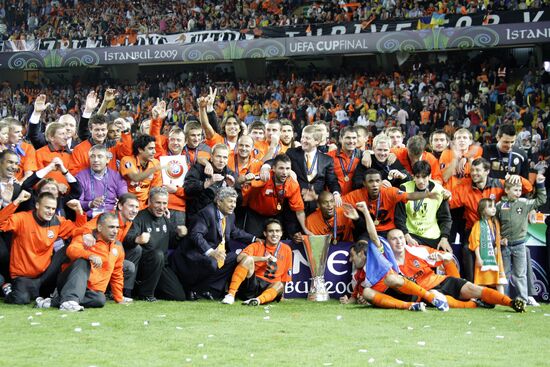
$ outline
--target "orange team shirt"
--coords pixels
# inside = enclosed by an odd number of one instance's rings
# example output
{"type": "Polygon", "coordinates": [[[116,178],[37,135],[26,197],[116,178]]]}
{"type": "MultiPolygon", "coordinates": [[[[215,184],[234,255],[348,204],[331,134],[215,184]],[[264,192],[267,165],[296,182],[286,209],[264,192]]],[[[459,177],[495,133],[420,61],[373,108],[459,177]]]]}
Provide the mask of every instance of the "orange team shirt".
{"type": "MultiPolygon", "coordinates": [[[[132,221],[127,221],[125,224],[120,213],[116,212],[112,212],[117,214],[119,223],[119,231],[118,231],[116,240],[122,243],[132,225],[132,221]]],[[[85,232],[90,233],[97,229],[97,223],[99,216],[96,216],[86,223],[85,228],[90,231],[85,232]]]]}
{"type": "MultiPolygon", "coordinates": [[[[405,250],[405,256],[404,263],[398,266],[402,273],[426,290],[430,290],[444,281],[449,275],[441,275],[434,272],[433,269],[443,264],[443,261],[439,261],[434,263],[429,263],[425,260],[405,250]]],[[[434,252],[438,252],[437,250],[424,246],[419,247],[424,249],[430,254],[434,252]]]]}
{"type": "Polygon", "coordinates": [[[338,182],[341,188],[342,196],[352,191],[352,180],[355,170],[360,162],[362,157],[361,150],[355,149],[353,155],[349,156],[339,149],[328,151],[327,155],[333,159],[334,163],[334,171],[338,179],[338,182]],[[352,156],[353,160],[351,167],[350,168],[350,163],[352,156]],[[346,177],[348,178],[346,182],[346,177]]]}
{"type": "MultiPolygon", "coordinates": [[[[423,152],[421,158],[429,163],[431,167],[431,178],[435,181],[437,181],[442,184],[443,180],[440,168],[439,162],[432,153],[427,152],[423,152]]],[[[400,147],[402,148],[392,148],[391,152],[395,154],[397,158],[406,170],[412,175],[412,168],[411,163],[408,156],[408,152],[407,148],[400,147]]]]}
{"type": "Polygon", "coordinates": [[[145,171],[153,167],[160,167],[160,162],[156,159],[151,160],[153,161],[148,162],[147,166],[144,170],[137,156],[132,155],[122,158],[120,166],[120,173],[127,182],[128,186],[128,192],[136,195],[140,204],[140,210],[146,207],[149,191],[151,187],[162,186],[162,179],[160,170],[158,170],[143,180],[139,182],[132,181],[128,176],[129,173],[136,173],[145,171]]]}
{"type": "MultiPolygon", "coordinates": [[[[500,284],[505,284],[502,280],[506,279],[501,251],[500,223],[496,220],[491,222],[490,226],[495,236],[495,243],[493,244],[494,252],[499,271],[481,271],[481,267],[476,264],[474,268],[474,283],[478,285],[493,286],[500,284]]],[[[481,230],[480,221],[476,221],[474,224],[468,240],[469,250],[474,251],[480,246],[481,230]]]]}
{"type": "Polygon", "coordinates": [[[234,145],[233,149],[232,149],[229,141],[224,137],[217,133],[215,133],[213,137],[210,139],[205,139],[205,144],[206,144],[212,148],[213,147],[217,144],[225,144],[230,150],[231,152],[231,148],[236,154],[237,150],[237,144],[234,145]]]}
{"type": "MultiPolygon", "coordinates": [[[[235,167],[235,163],[237,159],[237,153],[232,153],[234,154],[229,154],[228,165],[227,165],[230,170],[237,173],[237,176],[242,176],[248,173],[252,173],[256,175],[259,174],[261,167],[264,163],[259,160],[250,157],[247,165],[235,167]]],[[[243,198],[246,197],[252,185],[248,182],[241,185],[241,191],[243,198]]]]}
{"type": "MultiPolygon", "coordinates": [[[[464,173],[459,175],[453,174],[449,179],[443,186],[448,190],[452,192],[456,186],[460,184],[464,178],[470,178],[470,173],[471,165],[469,159],[466,163],[464,170],[464,173]]],[[[439,160],[442,177],[444,172],[448,170],[452,162],[456,158],[454,153],[452,149],[447,149],[443,151],[439,160]]],[[[482,148],[478,146],[472,145],[469,149],[467,154],[471,157],[472,160],[481,157],[483,152],[482,148]]]]}
{"type": "MultiPolygon", "coordinates": [[[[276,266],[270,265],[265,261],[259,262],[255,262],[255,276],[270,283],[281,282],[287,282],[292,280],[291,272],[292,266],[292,252],[290,248],[287,244],[280,242],[280,247],[276,256],[277,258],[276,266]]],[[[250,256],[261,257],[266,256],[268,253],[275,256],[277,246],[267,246],[262,242],[254,242],[246,247],[242,252],[250,256]]]]}
{"type": "Polygon", "coordinates": [[[20,159],[18,172],[14,175],[16,180],[21,181],[25,175],[25,172],[30,171],[35,171],[38,169],[37,164],[36,155],[36,151],[34,147],[30,144],[23,141],[19,145],[21,152],[18,152],[18,148],[16,152],[20,159]]]}
{"type": "Polygon", "coordinates": [[[251,182],[251,187],[247,195],[246,201],[249,208],[262,215],[268,217],[274,217],[282,211],[278,207],[279,203],[281,208],[285,199],[288,200],[291,211],[304,211],[304,205],[301,194],[301,190],[297,181],[290,177],[281,185],[275,185],[273,172],[269,181],[265,182],[260,180],[251,182]]]}
{"type": "MultiPolygon", "coordinates": [[[[323,218],[321,210],[318,207],[314,212],[307,216],[306,221],[306,228],[311,231],[315,235],[333,235],[334,227],[334,216],[327,221],[323,218]]],[[[353,221],[344,215],[344,210],[341,206],[335,209],[336,213],[337,241],[353,241],[353,236],[352,232],[353,226],[353,221]]]]}
{"type": "Polygon", "coordinates": [[[379,223],[376,227],[376,231],[387,231],[395,228],[394,218],[396,205],[399,201],[404,203],[408,201],[408,194],[394,187],[387,188],[385,187],[380,187],[379,198],[379,206],[377,205],[378,199],[372,200],[369,199],[367,188],[363,188],[355,190],[343,196],[342,200],[355,206],[356,203],[362,201],[366,202],[374,222],[378,219],[379,223]]]}
{"type": "MultiPolygon", "coordinates": [[[[475,222],[480,219],[477,212],[479,201],[483,198],[492,198],[496,202],[500,201],[501,197],[505,194],[504,189],[504,180],[489,178],[487,180],[487,184],[483,190],[473,186],[471,178],[464,178],[460,185],[456,186],[449,203],[451,209],[462,207],[464,207],[464,214],[466,221],[466,229],[471,229],[475,222]]],[[[532,191],[533,187],[529,181],[521,177],[523,191],[521,191],[525,194],[532,191]]]]}
{"type": "MultiPolygon", "coordinates": [[[[46,145],[36,151],[37,165],[38,170],[39,170],[45,167],[56,157],[61,158],[66,169],[70,169],[72,160],[71,154],[64,150],[60,151],[53,151],[50,147],[50,145],[46,145]]],[[[64,175],[59,171],[52,171],[44,177],[51,178],[55,180],[59,183],[69,186],[68,182],[64,175]]]]}
{"type": "Polygon", "coordinates": [[[17,207],[12,203],[0,211],[0,231],[7,232],[12,230],[13,234],[11,245],[10,262],[10,276],[13,278],[20,277],[37,278],[49,267],[53,253],[53,245],[58,237],[66,239],[85,233],[86,215],[77,214],[75,223],[60,216],[56,216],[50,221],[40,225],[36,220],[33,211],[14,213],[17,207]]]}
{"type": "MultiPolygon", "coordinates": [[[[75,175],[81,171],[90,167],[89,152],[93,144],[88,140],[86,140],[78,144],[73,150],[71,155],[72,159],[70,167],[69,167],[71,174],[75,175]]],[[[124,157],[132,154],[132,138],[130,134],[122,134],[120,142],[117,142],[114,146],[107,148],[112,155],[112,157],[108,163],[108,167],[116,171],[118,171],[117,161],[119,161],[124,157]]]]}
{"type": "MultiPolygon", "coordinates": [[[[99,268],[92,266],[88,277],[87,288],[94,291],[105,292],[109,284],[113,297],[116,302],[122,302],[123,298],[123,284],[124,280],[123,269],[123,265],[125,254],[123,247],[120,242],[116,241],[109,243],[97,238],[95,245],[90,247],[86,247],[83,242],[82,235],[73,239],[71,243],[67,248],[66,253],[72,263],[79,258],[88,259],[90,255],[96,255],[100,257],[103,265],[99,268]]],[[[64,264],[61,269],[64,270],[72,264],[64,264]]]]}

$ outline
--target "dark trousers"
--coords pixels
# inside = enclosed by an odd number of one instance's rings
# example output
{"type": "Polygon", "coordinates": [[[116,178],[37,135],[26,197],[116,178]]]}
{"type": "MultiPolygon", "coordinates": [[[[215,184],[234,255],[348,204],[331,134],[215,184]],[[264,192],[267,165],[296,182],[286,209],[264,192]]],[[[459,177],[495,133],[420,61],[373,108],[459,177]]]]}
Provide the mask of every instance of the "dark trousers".
{"type": "Polygon", "coordinates": [[[177,252],[171,260],[171,265],[186,290],[199,292],[210,291],[215,298],[220,298],[225,292],[226,286],[230,279],[237,264],[236,260],[237,256],[233,251],[226,252],[226,259],[223,266],[219,269],[215,259],[205,255],[197,255],[192,259],[177,252]]]}
{"type": "Polygon", "coordinates": [[[69,301],[74,301],[87,308],[100,308],[104,306],[106,302],[106,298],[104,293],[99,291],[94,291],[87,288],[87,283],[89,278],[91,267],[90,261],[82,258],[76,260],[66,269],[59,276],[57,284],[58,295],[52,299],[52,307],[58,307],[63,303],[69,301]]]}
{"type": "Polygon", "coordinates": [[[61,265],[67,260],[66,253],[66,247],[63,247],[53,255],[49,266],[43,274],[37,278],[17,277],[12,280],[12,291],[6,298],[4,302],[14,304],[27,304],[29,303],[40,295],[49,295],[54,290],[57,277],[60,271],[61,265]]]}
{"type": "Polygon", "coordinates": [[[184,301],[186,299],[184,290],[175,273],[167,266],[164,251],[160,250],[152,250],[150,251],[144,251],[139,262],[137,273],[135,294],[140,298],[155,296],[156,295],[160,298],[170,300],[184,301]]]}
{"type": "Polygon", "coordinates": [[[134,287],[136,279],[138,269],[138,265],[142,255],[142,246],[136,246],[135,248],[125,251],[125,259],[123,263],[124,285],[124,293],[130,295],[134,287]]]}
{"type": "Polygon", "coordinates": [[[472,282],[474,281],[475,252],[469,249],[469,237],[472,229],[467,229],[464,234],[464,238],[460,237],[463,245],[462,248],[462,265],[460,273],[462,278],[472,282]]]}

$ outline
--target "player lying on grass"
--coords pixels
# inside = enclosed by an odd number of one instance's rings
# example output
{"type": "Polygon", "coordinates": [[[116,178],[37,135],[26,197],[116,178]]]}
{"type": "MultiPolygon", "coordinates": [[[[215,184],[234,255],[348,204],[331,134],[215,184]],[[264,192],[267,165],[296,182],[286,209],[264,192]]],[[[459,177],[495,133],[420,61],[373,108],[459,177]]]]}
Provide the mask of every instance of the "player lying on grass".
{"type": "Polygon", "coordinates": [[[412,302],[415,297],[426,300],[442,311],[448,311],[449,307],[444,297],[428,292],[423,288],[399,274],[399,268],[387,241],[378,237],[376,229],[365,202],[356,203],[357,210],[348,204],[345,205],[346,215],[351,218],[358,216],[357,209],[365,216],[367,231],[370,238],[369,242],[362,240],[354,243],[350,251],[350,261],[356,270],[353,279],[356,283],[351,299],[344,295],[339,301],[344,304],[351,303],[365,304],[368,302],[381,308],[407,309],[413,311],[425,311],[425,302],[412,302]]]}
{"type": "Polygon", "coordinates": [[[268,219],[265,225],[263,235],[267,240],[254,242],[246,247],[237,257],[238,264],[233,273],[228,293],[221,302],[225,304],[233,304],[236,296],[244,300],[243,304],[254,306],[267,303],[282,297],[285,283],[291,280],[292,252],[289,246],[280,241],[283,233],[281,222],[275,219],[268,219]]]}
{"type": "Polygon", "coordinates": [[[432,269],[442,264],[445,265],[452,261],[452,255],[448,253],[443,253],[424,246],[412,247],[407,245],[403,232],[397,228],[388,232],[387,239],[390,245],[400,270],[403,275],[414,280],[419,286],[432,292],[437,291],[445,295],[451,308],[461,308],[494,307],[495,304],[512,307],[516,312],[525,312],[525,302],[519,297],[513,300],[507,296],[493,289],[476,285],[461,278],[447,275],[436,274],[432,269]]]}

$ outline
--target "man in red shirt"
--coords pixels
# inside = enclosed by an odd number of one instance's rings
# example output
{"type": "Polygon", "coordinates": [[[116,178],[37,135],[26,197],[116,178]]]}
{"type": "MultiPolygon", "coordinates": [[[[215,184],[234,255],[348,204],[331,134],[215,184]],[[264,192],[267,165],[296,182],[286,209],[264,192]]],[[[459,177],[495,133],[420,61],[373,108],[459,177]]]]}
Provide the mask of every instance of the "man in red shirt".
{"type": "Polygon", "coordinates": [[[228,292],[221,303],[233,305],[236,295],[245,300],[242,304],[253,306],[267,303],[282,297],[285,283],[291,280],[292,258],[292,251],[288,245],[281,242],[283,231],[281,222],[275,219],[269,219],[266,223],[263,235],[266,238],[265,242],[261,241],[255,242],[246,247],[237,257],[238,264],[233,274],[228,292]]]}

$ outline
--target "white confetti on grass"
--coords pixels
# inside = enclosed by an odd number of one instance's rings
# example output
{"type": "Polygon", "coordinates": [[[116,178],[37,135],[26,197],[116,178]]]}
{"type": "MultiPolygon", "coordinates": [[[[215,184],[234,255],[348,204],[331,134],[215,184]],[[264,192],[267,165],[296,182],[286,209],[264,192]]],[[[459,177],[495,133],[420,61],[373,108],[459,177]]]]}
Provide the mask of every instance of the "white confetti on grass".
{"type": "Polygon", "coordinates": [[[369,358],[368,363],[374,363],[375,361],[375,359],[373,358],[369,358]]]}
{"type": "Polygon", "coordinates": [[[262,319],[266,320],[270,320],[270,317],[268,316],[266,316],[262,319]]]}
{"type": "Polygon", "coordinates": [[[418,367],[422,367],[426,365],[419,363],[418,363],[414,363],[413,366],[418,367]]]}
{"type": "Polygon", "coordinates": [[[361,353],[366,353],[369,351],[366,349],[359,349],[358,352],[361,353]]]}
{"type": "Polygon", "coordinates": [[[409,326],[408,325],[407,330],[413,330],[414,328],[409,326]]]}
{"type": "Polygon", "coordinates": [[[36,312],[35,315],[37,316],[41,316],[42,314],[42,312],[36,312]]]}
{"type": "Polygon", "coordinates": [[[204,355],[202,356],[203,360],[209,359],[208,358],[208,356],[206,355],[204,355]]]}
{"type": "Polygon", "coordinates": [[[468,325],[471,325],[472,323],[472,321],[468,321],[468,325]]]}
{"type": "Polygon", "coordinates": [[[149,324],[149,321],[146,320],[142,323],[146,326],[150,325],[149,324]]]}
{"type": "MultiPolygon", "coordinates": [[[[546,317],[550,317],[550,314],[546,313],[543,315],[546,317]]],[[[2,317],[4,316],[0,317],[0,318],[4,318],[2,317]]]]}
{"type": "Polygon", "coordinates": [[[30,325],[33,326],[40,325],[40,323],[38,322],[31,322],[30,325]]]}
{"type": "Polygon", "coordinates": [[[78,327],[73,330],[76,332],[81,332],[82,330],[82,328],[78,327]]]}
{"type": "Polygon", "coordinates": [[[176,329],[179,330],[183,330],[183,328],[179,326],[176,326],[176,329]]]}
{"type": "Polygon", "coordinates": [[[167,316],[163,314],[162,315],[158,315],[156,316],[160,318],[164,318],[167,316]]]}
{"type": "Polygon", "coordinates": [[[496,338],[499,339],[504,339],[504,336],[500,335],[497,335],[496,338]]]}
{"type": "Polygon", "coordinates": [[[96,327],[100,326],[100,323],[98,322],[92,322],[91,325],[92,327],[96,327]]]}
{"type": "Polygon", "coordinates": [[[197,345],[198,348],[202,348],[205,346],[203,345],[205,344],[201,343],[197,345]]]}
{"type": "Polygon", "coordinates": [[[190,362],[193,360],[190,358],[186,358],[185,361],[189,363],[190,362]]]}
{"type": "Polygon", "coordinates": [[[424,341],[419,341],[416,343],[420,346],[425,346],[426,344],[426,342],[424,341]]]}
{"type": "Polygon", "coordinates": [[[331,366],[334,364],[330,362],[326,362],[322,364],[325,366],[331,366]]]}
{"type": "Polygon", "coordinates": [[[471,331],[467,331],[466,333],[467,335],[471,335],[473,333],[471,331]]]}
{"type": "Polygon", "coordinates": [[[211,338],[215,337],[214,336],[213,334],[210,334],[206,337],[211,338]]]}
{"type": "Polygon", "coordinates": [[[1,315],[0,314],[0,319],[4,319],[5,316],[1,315]]]}
{"type": "Polygon", "coordinates": [[[30,320],[33,320],[33,316],[30,316],[26,319],[30,320]]]}
{"type": "Polygon", "coordinates": [[[402,364],[405,362],[401,361],[403,360],[395,359],[395,362],[398,364],[402,364]]]}
{"type": "Polygon", "coordinates": [[[342,316],[341,315],[337,315],[336,317],[336,321],[337,319],[338,321],[342,319],[342,316]]]}
{"type": "Polygon", "coordinates": [[[66,318],[67,316],[67,314],[61,314],[60,317],[62,318],[66,318]]]}
{"type": "Polygon", "coordinates": [[[431,326],[429,325],[424,325],[424,328],[431,328],[431,326]]]}
{"type": "Polygon", "coordinates": [[[253,352],[252,354],[251,352],[250,357],[253,358],[254,356],[253,352]]]}
{"type": "Polygon", "coordinates": [[[399,340],[394,340],[395,343],[399,343],[399,340]]]}

